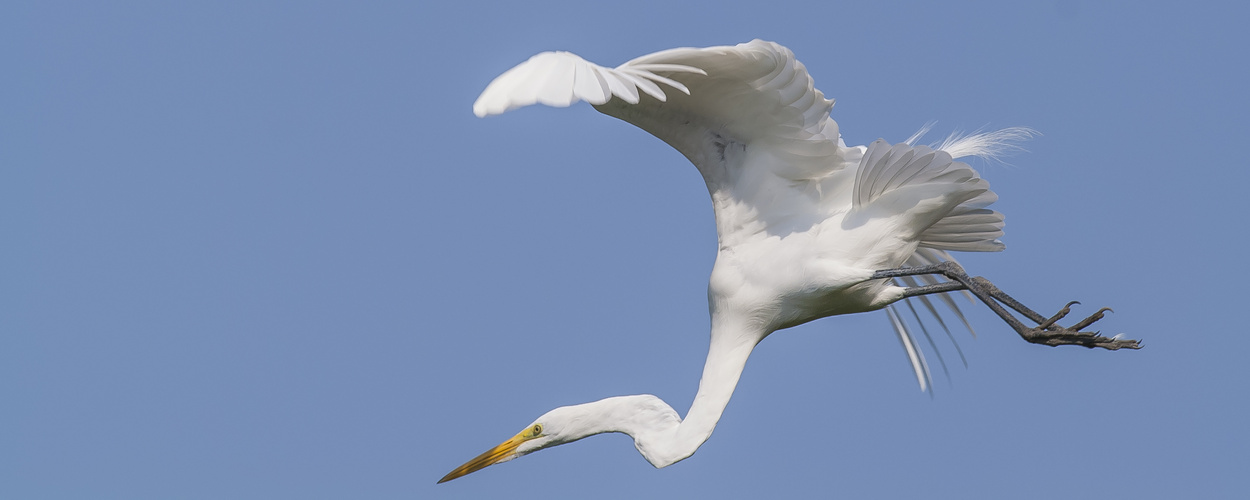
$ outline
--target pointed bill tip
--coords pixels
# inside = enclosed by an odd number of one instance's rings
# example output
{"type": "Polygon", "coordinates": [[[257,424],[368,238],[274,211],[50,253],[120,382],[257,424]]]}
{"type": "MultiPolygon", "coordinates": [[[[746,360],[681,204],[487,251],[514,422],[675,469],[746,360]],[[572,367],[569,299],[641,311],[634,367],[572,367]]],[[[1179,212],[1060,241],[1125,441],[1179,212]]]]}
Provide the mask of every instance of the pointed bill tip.
{"type": "Polygon", "coordinates": [[[492,465],[510,460],[516,457],[516,450],[527,438],[523,432],[483,453],[453,470],[440,479],[436,484],[440,484],[466,475],[492,465]]]}

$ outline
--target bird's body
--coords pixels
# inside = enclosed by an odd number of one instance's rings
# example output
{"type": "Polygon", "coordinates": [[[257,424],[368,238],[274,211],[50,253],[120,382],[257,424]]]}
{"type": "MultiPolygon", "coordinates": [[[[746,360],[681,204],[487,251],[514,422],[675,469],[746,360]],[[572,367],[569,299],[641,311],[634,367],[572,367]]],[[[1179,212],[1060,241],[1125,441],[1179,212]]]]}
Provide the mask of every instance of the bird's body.
{"type": "MultiPolygon", "coordinates": [[[[599,67],[567,52],[541,53],[495,79],[473,106],[480,117],[536,103],[563,107],[584,99],[600,111],[643,128],[684,154],[700,171],[712,198],[719,245],[708,288],[711,331],[709,352],[695,399],[684,419],[666,403],[651,395],[619,397],[552,410],[517,436],[447,475],[443,481],[537,450],[606,431],[630,434],[641,454],[658,468],[689,457],[711,434],[731,396],[750,352],[772,332],[828,316],[876,310],[915,295],[936,315],[925,294],[968,288],[985,302],[987,293],[969,279],[942,285],[932,276],[946,271],[880,276],[882,270],[915,269],[951,260],[947,250],[1001,251],[1002,215],[985,208],[997,198],[972,168],[952,157],[994,154],[1003,141],[1028,134],[1020,128],[948,141],[937,148],[878,141],[869,146],[847,147],[841,140],[838,124],[829,117],[834,101],[826,99],[788,48],[758,40],[732,47],[672,49],[641,57],[616,68],[599,67]]],[[[891,319],[924,389],[928,370],[907,328],[891,313],[891,319]]]]}

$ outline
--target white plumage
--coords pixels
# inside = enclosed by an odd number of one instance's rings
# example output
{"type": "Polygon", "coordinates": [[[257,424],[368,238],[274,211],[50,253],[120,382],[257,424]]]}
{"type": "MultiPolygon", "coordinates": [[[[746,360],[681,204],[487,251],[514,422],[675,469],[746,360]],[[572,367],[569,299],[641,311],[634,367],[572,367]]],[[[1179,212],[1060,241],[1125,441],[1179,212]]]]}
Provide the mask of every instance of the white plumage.
{"type": "MultiPolygon", "coordinates": [[[[654,395],[624,396],[552,410],[515,437],[449,473],[442,482],[540,449],[608,431],[631,434],[640,453],[658,468],[689,457],[709,437],[732,394],[748,356],[756,344],[775,331],[827,316],[889,308],[888,315],[912,364],[922,391],[930,384],[927,364],[910,331],[892,305],[907,297],[918,297],[925,309],[941,320],[927,294],[968,289],[995,309],[1001,291],[984,289],[968,277],[940,284],[934,273],[958,279],[944,268],[919,274],[897,268],[932,266],[952,259],[947,251],[1001,251],[1002,215],[987,208],[997,197],[973,169],[953,157],[977,155],[992,156],[1011,141],[1029,136],[1028,129],[1013,129],[950,140],[937,148],[913,145],[917,137],[893,146],[880,139],[869,146],[846,147],[830,114],[834,103],[817,90],[806,70],[787,48],[758,40],[736,46],[671,49],[643,56],[614,68],[601,67],[568,52],[545,52],[511,69],[492,81],[472,107],[479,118],[537,103],[561,107],[585,100],[598,110],[647,130],[685,155],[700,171],[711,195],[718,234],[718,252],[708,287],[712,339],[698,392],[685,419],[654,395]]],[[[957,306],[944,292],[937,296],[967,324],[957,306]]],[[[1008,304],[1040,324],[1040,315],[1008,304]]],[[[1038,326],[1052,336],[1063,327],[1038,326]]]]}

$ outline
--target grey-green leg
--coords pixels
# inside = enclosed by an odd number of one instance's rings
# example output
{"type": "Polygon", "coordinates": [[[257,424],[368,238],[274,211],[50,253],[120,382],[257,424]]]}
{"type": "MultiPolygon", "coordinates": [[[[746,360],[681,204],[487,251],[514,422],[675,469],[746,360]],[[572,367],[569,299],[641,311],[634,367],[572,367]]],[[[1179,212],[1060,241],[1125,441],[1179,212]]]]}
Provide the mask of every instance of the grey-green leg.
{"type": "Polygon", "coordinates": [[[876,271],[873,279],[885,279],[907,276],[936,274],[944,276],[953,281],[924,286],[905,288],[904,297],[908,297],[961,290],[967,290],[984,303],[1028,342],[1052,346],[1065,345],[1079,345],[1091,348],[1099,347],[1111,350],[1126,349],[1139,349],[1141,345],[1138,340],[1105,337],[1096,332],[1080,332],[1102,318],[1109,308],[1105,308],[1067,328],[1056,323],[1068,314],[1074,302],[1067,303],[1057,314],[1048,318],[1030,309],[1003,292],[985,278],[969,276],[957,263],[948,261],[933,265],[876,271]],[[1028,327],[1007,310],[1004,305],[1021,314],[1038,326],[1028,327]]]}

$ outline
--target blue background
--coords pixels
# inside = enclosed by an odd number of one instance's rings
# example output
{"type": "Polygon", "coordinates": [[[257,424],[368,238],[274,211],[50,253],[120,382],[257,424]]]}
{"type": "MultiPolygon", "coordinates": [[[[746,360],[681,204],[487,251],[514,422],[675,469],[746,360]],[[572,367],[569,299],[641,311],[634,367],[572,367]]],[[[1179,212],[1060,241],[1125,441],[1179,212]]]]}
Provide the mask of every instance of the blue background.
{"type": "Polygon", "coordinates": [[[654,2],[412,3],[238,2],[5,2],[0,13],[0,498],[708,498],[1238,498],[1248,457],[1245,303],[1247,79],[1247,8],[1230,2],[1062,2],[654,2]],[[554,407],[623,394],[656,393],[684,414],[695,391],[707,344],[706,280],[715,254],[715,230],[705,187],[695,169],[663,142],[581,104],[569,109],[533,108],[477,120],[469,106],[491,79],[540,50],[569,50],[606,66],[669,47],[736,44],[754,38],[775,40],[793,49],[828,97],[848,144],[902,140],[935,118],[934,141],[950,131],[1025,125],[1043,132],[1006,165],[975,163],[1002,198],[995,207],[1007,215],[1006,253],[960,255],[965,266],[1045,313],[1079,299],[1078,316],[1105,305],[1117,310],[1098,326],[1145,340],[1145,350],[1112,352],[1027,345],[982,307],[969,308],[979,337],[958,334],[969,368],[938,338],[952,376],[935,371],[935,396],[921,394],[883,312],[828,319],[777,333],[759,346],[714,436],[689,460],[655,471],[622,435],[597,436],[435,486],[436,479],[554,407]]]}

